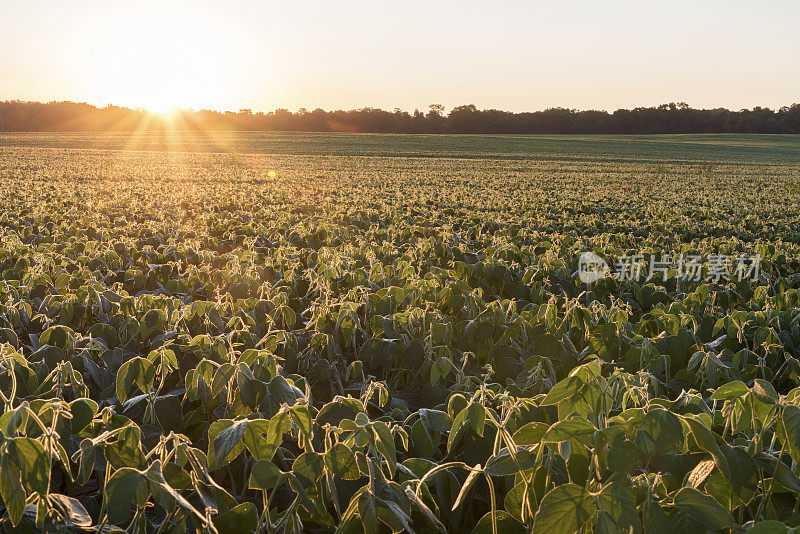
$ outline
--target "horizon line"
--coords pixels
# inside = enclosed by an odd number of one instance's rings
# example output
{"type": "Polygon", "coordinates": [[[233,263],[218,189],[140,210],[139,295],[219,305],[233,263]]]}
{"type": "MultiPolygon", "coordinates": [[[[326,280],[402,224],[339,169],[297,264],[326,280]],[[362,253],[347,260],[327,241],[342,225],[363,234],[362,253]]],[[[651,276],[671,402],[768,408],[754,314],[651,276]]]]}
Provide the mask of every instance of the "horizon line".
{"type": "Polygon", "coordinates": [[[393,113],[398,112],[412,114],[418,111],[425,113],[431,111],[435,106],[439,106],[443,116],[455,109],[474,106],[477,111],[498,111],[504,113],[518,114],[539,113],[551,110],[564,110],[576,112],[598,112],[612,114],[617,111],[627,111],[641,109],[657,109],[663,106],[675,106],[675,109],[688,109],[702,111],[724,110],[733,112],[750,111],[757,109],[776,111],[790,107],[800,102],[793,102],[779,107],[757,106],[733,109],[722,106],[706,108],[695,108],[684,101],[674,101],[644,106],[609,108],[578,108],[557,106],[521,111],[512,111],[495,107],[478,107],[473,104],[461,104],[449,108],[439,104],[429,104],[426,110],[417,107],[413,109],[396,107],[389,109],[379,107],[365,106],[354,108],[343,108],[299,107],[294,109],[284,108],[265,109],[241,108],[237,110],[205,107],[198,108],[187,106],[177,106],[169,110],[162,111],[149,109],[145,106],[138,106],[134,107],[110,103],[100,104],[83,101],[54,99],[45,101],[41,100],[28,100],[20,98],[7,98],[0,100],[0,104],[7,103],[40,104],[44,105],[55,104],[70,104],[91,106],[99,110],[113,108],[135,112],[143,112],[148,114],[165,116],[178,114],[182,112],[207,112],[224,114],[228,113],[239,114],[248,111],[254,115],[274,113],[280,111],[286,111],[293,113],[322,111],[327,113],[340,112],[351,112],[365,110],[373,110],[393,113]]]}

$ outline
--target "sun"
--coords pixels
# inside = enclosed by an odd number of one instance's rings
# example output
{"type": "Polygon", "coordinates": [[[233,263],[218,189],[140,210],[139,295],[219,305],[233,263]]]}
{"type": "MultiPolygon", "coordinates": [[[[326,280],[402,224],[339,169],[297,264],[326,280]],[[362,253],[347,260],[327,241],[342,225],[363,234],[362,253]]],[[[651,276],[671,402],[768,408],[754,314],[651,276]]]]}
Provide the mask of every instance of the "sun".
{"type": "Polygon", "coordinates": [[[131,12],[128,17],[120,18],[108,35],[108,39],[99,39],[104,45],[96,50],[93,59],[92,78],[89,82],[94,101],[136,108],[143,108],[155,113],[169,114],[180,108],[218,108],[231,97],[234,81],[225,73],[231,62],[230,51],[211,35],[212,29],[195,22],[184,13],[171,14],[167,12],[157,19],[144,19],[131,12]]]}
{"type": "Polygon", "coordinates": [[[171,116],[177,114],[180,110],[182,106],[177,102],[169,100],[157,98],[150,100],[146,99],[140,107],[141,107],[150,112],[155,114],[171,116]]]}
{"type": "Polygon", "coordinates": [[[212,106],[222,98],[218,85],[213,79],[213,74],[205,69],[196,59],[193,51],[185,49],[179,44],[169,47],[169,53],[165,54],[154,45],[139,47],[133,53],[125,54],[123,50],[118,52],[122,60],[122,64],[106,67],[104,79],[97,84],[108,101],[136,108],[141,107],[153,112],[166,113],[181,107],[203,107],[212,106]]]}

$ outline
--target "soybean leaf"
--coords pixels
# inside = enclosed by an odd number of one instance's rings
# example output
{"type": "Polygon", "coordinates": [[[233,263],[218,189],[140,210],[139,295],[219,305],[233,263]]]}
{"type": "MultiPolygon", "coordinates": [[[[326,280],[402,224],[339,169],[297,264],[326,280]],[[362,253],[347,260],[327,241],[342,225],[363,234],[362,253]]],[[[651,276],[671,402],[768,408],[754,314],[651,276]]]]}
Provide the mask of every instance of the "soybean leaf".
{"type": "Polygon", "coordinates": [[[427,430],[432,430],[444,433],[449,431],[452,425],[452,421],[447,413],[442,411],[424,408],[419,410],[420,419],[427,430]]]}
{"type": "Polygon", "coordinates": [[[284,434],[291,430],[291,420],[289,412],[284,410],[279,412],[268,421],[260,419],[250,421],[243,435],[243,442],[255,459],[260,460],[271,460],[277,449],[282,443],[284,434]]]}
{"type": "Polygon", "coordinates": [[[4,455],[0,461],[0,495],[3,499],[11,521],[14,526],[18,525],[25,508],[26,493],[21,481],[21,476],[18,467],[13,463],[8,455],[4,455]]]}
{"type": "Polygon", "coordinates": [[[106,511],[109,523],[120,524],[128,520],[132,515],[131,506],[143,507],[149,498],[148,482],[144,475],[136,469],[124,467],[115,472],[109,479],[105,487],[106,511]]]}
{"type": "Polygon", "coordinates": [[[251,422],[247,420],[232,421],[230,420],[220,420],[211,424],[208,431],[209,441],[209,451],[208,455],[209,467],[212,469],[217,469],[226,465],[236,458],[240,454],[244,447],[242,440],[243,435],[251,422]]]}
{"type": "Polygon", "coordinates": [[[515,444],[519,446],[527,446],[536,445],[541,442],[543,437],[549,428],[547,424],[542,422],[530,422],[520,428],[513,434],[512,438],[515,444]]]}
{"type": "Polygon", "coordinates": [[[711,398],[714,400],[726,400],[739,399],[748,394],[750,390],[743,381],[732,381],[721,386],[712,394],[711,398]]]}
{"type": "Polygon", "coordinates": [[[707,528],[713,530],[718,530],[734,525],[735,521],[732,515],[713,498],[694,489],[687,487],[683,487],[676,493],[673,506],[707,528]]]}
{"type": "Polygon", "coordinates": [[[484,472],[491,476],[503,476],[515,474],[521,471],[533,468],[535,464],[535,455],[526,449],[519,448],[515,453],[516,458],[512,457],[509,450],[506,448],[488,459],[484,468],[484,472]]]}
{"type": "Polygon", "coordinates": [[[751,390],[755,397],[762,402],[769,405],[777,403],[778,399],[777,393],[771,383],[763,379],[755,378],[753,386],[751,390]]]}
{"type": "Polygon", "coordinates": [[[155,368],[151,362],[145,358],[139,357],[135,357],[123,364],[117,372],[116,385],[116,395],[120,402],[125,402],[130,389],[134,384],[143,393],[148,393],[153,384],[155,376],[155,368]]]}
{"type": "Polygon", "coordinates": [[[757,523],[751,528],[747,530],[747,534],[787,534],[789,531],[788,527],[780,521],[772,520],[765,520],[757,523]]]}
{"type": "MultiPolygon", "coordinates": [[[[523,524],[502,509],[494,512],[494,517],[498,534],[526,534],[528,531],[523,524]]],[[[488,512],[479,520],[471,534],[493,534],[492,517],[492,513],[488,512]]]]}
{"type": "Polygon", "coordinates": [[[213,519],[214,526],[219,534],[236,534],[255,531],[258,523],[258,512],[254,504],[249,502],[245,502],[219,515],[213,519]]]}
{"type": "Polygon", "coordinates": [[[730,478],[730,469],[726,458],[722,453],[714,435],[702,422],[692,417],[685,417],[684,420],[688,425],[691,430],[691,434],[699,447],[704,450],[710,453],[714,459],[716,464],[725,476],[730,478]]]}
{"type": "Polygon", "coordinates": [[[545,443],[553,443],[565,441],[569,439],[590,434],[596,431],[595,426],[589,421],[581,417],[574,417],[569,419],[558,421],[549,427],[542,437],[541,441],[545,443]]]}
{"type": "Polygon", "coordinates": [[[776,426],[776,432],[779,438],[794,461],[800,463],[800,407],[792,404],[784,407],[781,415],[776,426]]]}
{"type": "Polygon", "coordinates": [[[248,485],[249,489],[264,490],[272,490],[276,483],[284,481],[287,477],[287,474],[281,471],[276,465],[269,461],[265,460],[259,460],[253,465],[248,485]]]}
{"type": "Polygon", "coordinates": [[[355,455],[349,447],[342,443],[338,443],[324,453],[324,458],[325,466],[334,474],[346,480],[355,480],[360,478],[360,472],[356,463],[355,455]]]}
{"type": "Polygon", "coordinates": [[[377,533],[380,526],[377,510],[373,496],[367,491],[363,491],[358,498],[357,504],[357,508],[365,534],[370,534],[377,533]]]}
{"type": "Polygon", "coordinates": [[[50,477],[50,467],[45,449],[39,441],[25,437],[8,440],[6,455],[19,471],[22,483],[28,491],[38,493],[42,495],[46,494],[50,477]]]}
{"type": "Polygon", "coordinates": [[[551,389],[540,403],[543,406],[556,404],[563,400],[571,397],[575,395],[584,383],[581,379],[576,376],[570,376],[559,382],[551,389]]]}
{"type": "Polygon", "coordinates": [[[391,475],[394,476],[397,462],[396,455],[396,450],[393,436],[390,429],[387,424],[381,421],[372,422],[370,426],[374,435],[375,444],[378,451],[385,459],[388,465],[391,475]]]}
{"type": "Polygon", "coordinates": [[[323,473],[324,461],[321,454],[314,452],[305,452],[298,457],[294,462],[292,466],[292,474],[295,475],[302,485],[306,488],[313,486],[319,480],[323,473]]]}
{"type": "Polygon", "coordinates": [[[533,530],[534,534],[573,534],[582,528],[591,519],[595,512],[595,505],[592,497],[582,486],[566,483],[555,487],[544,496],[535,515],[533,530]]]}

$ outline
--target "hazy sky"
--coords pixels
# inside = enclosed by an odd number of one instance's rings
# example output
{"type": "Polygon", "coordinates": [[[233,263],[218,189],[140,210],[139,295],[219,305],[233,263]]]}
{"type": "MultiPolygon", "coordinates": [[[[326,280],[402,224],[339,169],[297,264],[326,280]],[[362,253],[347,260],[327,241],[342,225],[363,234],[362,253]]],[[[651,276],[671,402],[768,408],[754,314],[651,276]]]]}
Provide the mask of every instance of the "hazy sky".
{"type": "Polygon", "coordinates": [[[271,110],[277,108],[355,108],[365,106],[414,110],[436,102],[449,108],[462,103],[517,111],[559,107],[604,109],[653,105],[684,100],[694,107],[778,107],[800,101],[800,1],[748,1],[511,1],[362,0],[312,1],[86,1],[0,0],[0,99],[84,101],[164,109],[179,105],[198,108],[271,110]]]}

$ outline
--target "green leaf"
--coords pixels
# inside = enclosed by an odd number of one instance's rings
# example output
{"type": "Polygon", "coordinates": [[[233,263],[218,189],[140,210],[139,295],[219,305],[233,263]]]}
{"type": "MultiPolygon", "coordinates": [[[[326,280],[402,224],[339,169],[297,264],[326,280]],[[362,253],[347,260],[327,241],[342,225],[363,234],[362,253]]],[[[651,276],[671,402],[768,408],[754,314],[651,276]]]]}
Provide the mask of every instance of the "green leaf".
{"type": "Polygon", "coordinates": [[[534,468],[536,456],[528,450],[519,448],[516,452],[516,459],[511,456],[509,449],[505,448],[495,455],[488,459],[484,468],[484,472],[491,476],[503,476],[515,474],[521,471],[534,468]]]}
{"type": "Polygon", "coordinates": [[[565,441],[569,439],[594,433],[596,430],[595,426],[588,420],[580,417],[575,417],[568,419],[559,421],[550,426],[542,437],[541,442],[546,443],[555,443],[565,441]]]}
{"type": "Polygon", "coordinates": [[[369,491],[363,491],[358,498],[357,505],[358,512],[365,534],[376,534],[379,530],[380,524],[378,517],[377,509],[373,498],[369,491]]]}
{"type": "Polygon", "coordinates": [[[783,410],[776,426],[776,432],[782,444],[785,446],[791,457],[795,462],[800,463],[800,407],[793,405],[786,405],[783,410]]]}
{"type": "Polygon", "coordinates": [[[255,459],[260,460],[271,460],[277,449],[283,442],[283,435],[291,430],[291,421],[290,414],[285,410],[279,412],[268,421],[260,419],[250,421],[243,435],[243,442],[255,459]]]}
{"type": "Polygon", "coordinates": [[[254,504],[249,502],[245,502],[218,516],[213,519],[213,524],[219,534],[235,534],[253,532],[256,530],[258,523],[258,512],[254,504]]]}
{"type": "Polygon", "coordinates": [[[426,429],[421,420],[418,420],[412,425],[410,434],[411,444],[416,455],[424,457],[432,457],[435,453],[436,444],[431,437],[430,432],[426,429]]]}
{"type": "Polygon", "coordinates": [[[577,394],[580,388],[584,383],[581,379],[575,376],[570,376],[559,382],[551,389],[540,403],[541,406],[553,405],[557,404],[562,400],[569,398],[577,394]]]}
{"type": "Polygon", "coordinates": [[[161,309],[149,309],[141,319],[139,331],[142,340],[148,340],[155,334],[164,330],[167,319],[166,312],[161,309]]]}
{"type": "Polygon", "coordinates": [[[741,398],[748,394],[750,390],[743,381],[732,381],[721,386],[712,394],[711,399],[716,400],[728,400],[741,398]]]}
{"type": "Polygon", "coordinates": [[[448,436],[447,449],[449,453],[460,434],[461,427],[465,424],[469,409],[469,404],[462,409],[458,413],[453,419],[452,425],[448,436]]]}
{"type": "Polygon", "coordinates": [[[583,527],[592,517],[595,512],[595,505],[592,497],[583,487],[570,483],[557,486],[546,494],[543,498],[535,516],[533,534],[573,534],[583,527]]]}
{"type": "Polygon", "coordinates": [[[325,466],[334,474],[346,480],[357,480],[360,476],[360,472],[357,465],[354,453],[348,446],[342,443],[338,443],[324,453],[324,458],[325,466]]]}
{"type": "Polygon", "coordinates": [[[597,500],[600,506],[608,515],[607,519],[613,524],[613,532],[639,532],[641,529],[641,524],[636,506],[631,496],[626,489],[618,483],[614,482],[604,486],[598,495],[597,493],[597,500]]]}
{"type": "Polygon", "coordinates": [[[713,457],[717,466],[726,477],[730,478],[730,469],[726,458],[722,453],[715,437],[713,433],[699,420],[689,416],[684,418],[690,429],[695,441],[700,448],[710,453],[713,457]]]}
{"type": "Polygon", "coordinates": [[[452,422],[448,414],[442,411],[423,408],[419,410],[419,413],[422,423],[427,430],[437,431],[443,433],[448,432],[451,428],[452,422]]]}
{"type": "Polygon", "coordinates": [[[288,306],[283,305],[275,309],[274,318],[280,317],[282,319],[284,327],[287,329],[291,329],[296,322],[296,314],[293,309],[288,306]]]}
{"type": "Polygon", "coordinates": [[[408,532],[412,532],[409,522],[410,518],[406,512],[393,500],[385,500],[376,496],[374,500],[380,521],[389,526],[394,531],[406,530],[408,532]]]}
{"type": "Polygon", "coordinates": [[[515,444],[519,446],[530,446],[539,444],[549,427],[546,423],[540,422],[530,422],[520,428],[513,434],[512,438],[515,444]]]}
{"type": "Polygon", "coordinates": [[[648,499],[642,506],[642,521],[644,534],[670,534],[669,520],[666,514],[661,508],[659,504],[654,500],[648,499]]]}
{"type": "Polygon", "coordinates": [[[342,420],[347,419],[354,420],[357,414],[364,411],[363,405],[357,399],[349,398],[337,398],[323,406],[320,410],[315,419],[315,423],[321,427],[327,424],[338,427],[342,420]]]}
{"type": "Polygon", "coordinates": [[[54,325],[45,330],[39,337],[39,344],[54,346],[66,351],[72,348],[75,342],[75,335],[74,331],[67,327],[62,325],[54,325]]]}
{"type": "Polygon", "coordinates": [[[467,409],[466,420],[469,425],[479,436],[483,436],[486,417],[485,406],[476,402],[472,402],[467,409]]]}
{"type": "MultiPolygon", "coordinates": [[[[729,474],[726,475],[735,492],[741,497],[747,494],[752,494],[756,489],[758,481],[758,469],[754,458],[749,455],[744,447],[732,447],[728,445],[722,445],[720,448],[721,453],[727,460],[727,464],[729,468],[729,474]]],[[[791,472],[787,465],[783,464],[787,471],[791,472]]]]}
{"type": "Polygon", "coordinates": [[[21,481],[21,475],[17,466],[13,463],[8,455],[4,455],[0,461],[0,493],[7,509],[11,521],[14,526],[18,525],[25,508],[26,493],[21,481]]]}
{"type": "Polygon", "coordinates": [[[214,470],[224,466],[231,462],[240,454],[244,447],[242,440],[244,434],[251,422],[247,420],[232,421],[230,420],[220,420],[211,424],[208,431],[209,441],[209,450],[208,455],[209,467],[214,470]]]}
{"type": "MultiPolygon", "coordinates": [[[[501,510],[494,512],[494,516],[498,534],[525,534],[528,532],[524,524],[523,524],[506,512],[501,510]]],[[[493,534],[492,517],[492,512],[487,512],[478,522],[472,531],[472,534],[493,534]]]]}
{"type": "Polygon", "coordinates": [[[390,472],[393,478],[396,469],[397,459],[394,438],[388,425],[381,421],[375,421],[370,426],[374,434],[375,444],[378,451],[386,460],[390,472]]]}
{"type": "Polygon", "coordinates": [[[50,503],[62,519],[67,527],[71,527],[72,530],[80,530],[84,531],[89,530],[92,524],[92,519],[82,504],[77,499],[60,494],[54,493],[50,493],[48,497],[50,503]]]}
{"type": "Polygon", "coordinates": [[[157,422],[166,434],[171,430],[177,431],[180,427],[183,416],[181,408],[182,404],[182,400],[180,396],[175,394],[158,396],[153,403],[153,409],[157,422]]]}
{"type": "Polygon", "coordinates": [[[482,471],[476,465],[476,468],[471,470],[470,471],[466,479],[462,485],[459,493],[451,509],[454,511],[462,504],[468,493],[477,480],[482,471]]]}
{"type": "Polygon", "coordinates": [[[211,386],[211,392],[212,398],[215,398],[226,389],[230,381],[235,374],[236,368],[232,363],[225,363],[220,366],[213,375],[211,386]]]}
{"type": "Polygon", "coordinates": [[[674,500],[674,506],[693,519],[707,528],[713,530],[718,530],[734,525],[735,521],[732,515],[713,498],[694,489],[688,487],[684,487],[676,493],[674,500]]]}
{"type": "Polygon", "coordinates": [[[79,398],[70,402],[70,412],[72,416],[71,425],[73,434],[77,434],[89,424],[98,410],[98,403],[93,400],[86,398],[79,398]]]}
{"type": "Polygon", "coordinates": [[[765,520],[757,523],[751,528],[747,530],[747,534],[785,534],[789,532],[789,530],[787,526],[779,521],[773,520],[765,520]]]}
{"type": "Polygon", "coordinates": [[[281,471],[276,465],[269,461],[265,460],[258,460],[252,467],[251,473],[248,486],[250,489],[263,490],[272,490],[275,484],[286,479],[288,475],[281,471]]]}
{"type": "Polygon", "coordinates": [[[155,376],[155,368],[151,362],[145,358],[135,357],[123,364],[117,372],[116,383],[116,393],[118,400],[122,403],[126,400],[132,386],[135,384],[142,393],[148,393],[152,387],[155,376]]]}
{"type": "Polygon", "coordinates": [[[311,413],[307,405],[301,404],[296,404],[290,408],[291,417],[293,422],[298,426],[302,435],[309,439],[313,439],[313,422],[311,413]]]}
{"type": "Polygon", "coordinates": [[[22,437],[9,440],[7,447],[7,456],[20,472],[22,482],[29,493],[38,493],[42,495],[46,494],[50,477],[50,468],[47,455],[43,446],[39,441],[30,438],[22,437]]]}
{"type": "Polygon", "coordinates": [[[140,468],[144,463],[144,455],[141,449],[141,430],[134,424],[129,424],[120,431],[116,436],[117,440],[110,443],[106,440],[105,451],[106,457],[114,467],[135,467],[140,468]]]}
{"type": "Polygon", "coordinates": [[[418,509],[424,513],[427,517],[436,527],[438,531],[444,534],[447,534],[447,530],[440,520],[436,513],[428,507],[416,493],[409,486],[405,486],[405,495],[418,509]]]}
{"type": "Polygon", "coordinates": [[[522,520],[522,512],[523,506],[527,504],[529,505],[533,497],[532,492],[527,489],[524,481],[516,484],[509,490],[508,490],[503,498],[503,509],[518,520],[522,520]]]}
{"type": "Polygon", "coordinates": [[[124,467],[115,472],[109,479],[105,487],[106,511],[109,523],[119,525],[128,520],[132,515],[131,506],[143,507],[149,498],[148,482],[145,476],[134,468],[124,467]]]}
{"type": "Polygon", "coordinates": [[[298,457],[294,462],[292,466],[292,472],[304,487],[308,488],[314,485],[322,477],[324,466],[324,461],[321,454],[314,452],[305,452],[298,457]]]}
{"type": "Polygon", "coordinates": [[[753,386],[751,390],[756,398],[763,403],[770,405],[777,403],[778,399],[778,396],[774,388],[771,383],[765,380],[756,378],[753,386]]]}
{"type": "Polygon", "coordinates": [[[676,450],[684,443],[684,430],[679,418],[671,412],[662,408],[653,407],[645,414],[636,438],[636,443],[639,449],[646,454],[651,456],[676,450]]]}
{"type": "Polygon", "coordinates": [[[163,476],[167,484],[176,489],[183,490],[190,488],[192,485],[191,477],[187,471],[174,463],[169,462],[163,465],[163,476]]]}
{"type": "Polygon", "coordinates": [[[779,461],[778,458],[770,454],[760,452],[755,455],[755,460],[766,473],[774,478],[774,480],[787,489],[796,493],[800,493],[800,479],[784,461],[779,461]]]}

